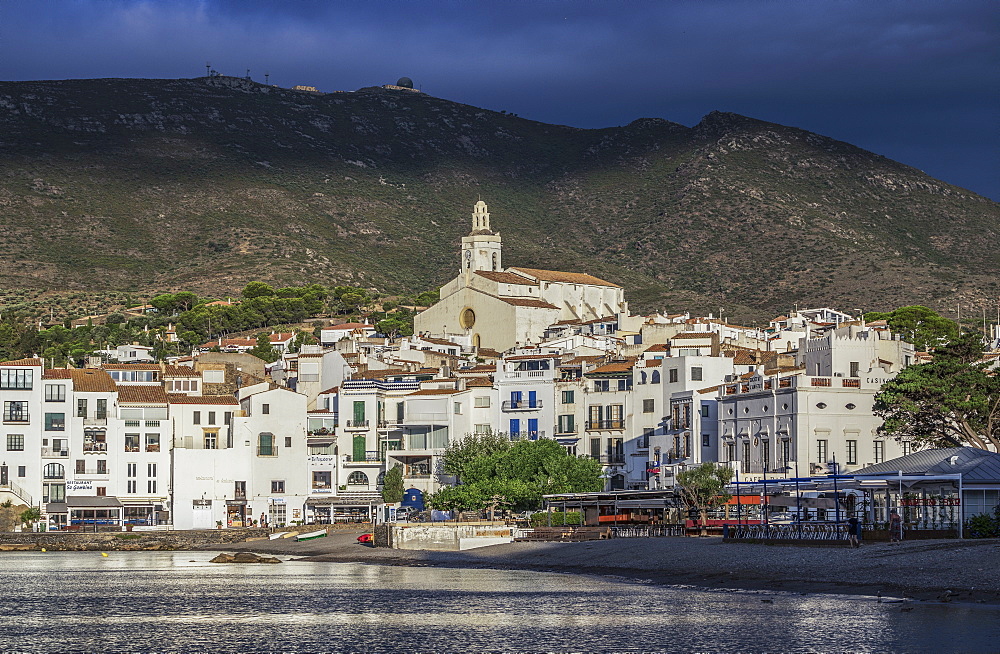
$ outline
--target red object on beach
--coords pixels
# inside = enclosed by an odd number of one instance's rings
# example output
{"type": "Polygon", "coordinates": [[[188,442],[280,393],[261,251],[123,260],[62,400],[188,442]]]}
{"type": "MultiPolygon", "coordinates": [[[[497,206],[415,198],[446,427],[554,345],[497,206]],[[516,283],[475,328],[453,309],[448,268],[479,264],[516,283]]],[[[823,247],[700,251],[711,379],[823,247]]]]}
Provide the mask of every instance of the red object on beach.
{"type": "Polygon", "coordinates": [[[369,532],[358,537],[357,540],[360,543],[370,543],[373,539],[373,535],[369,532]]]}

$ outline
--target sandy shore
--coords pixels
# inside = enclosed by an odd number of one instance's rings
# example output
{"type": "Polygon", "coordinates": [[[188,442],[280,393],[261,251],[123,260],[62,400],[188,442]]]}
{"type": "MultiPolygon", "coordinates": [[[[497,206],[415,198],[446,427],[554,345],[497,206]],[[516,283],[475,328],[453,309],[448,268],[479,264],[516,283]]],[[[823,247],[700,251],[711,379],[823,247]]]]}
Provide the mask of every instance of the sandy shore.
{"type": "Polygon", "coordinates": [[[1000,603],[1000,540],[946,540],[869,544],[859,549],[724,543],[718,538],[665,538],[621,539],[572,543],[514,543],[458,552],[415,551],[374,548],[355,542],[360,531],[336,533],[326,538],[298,543],[289,540],[248,542],[229,547],[226,551],[247,551],[289,555],[303,561],[415,566],[469,567],[536,570],[612,576],[663,584],[683,584],[716,588],[738,588],[797,592],[903,596],[920,600],[1000,603]]]}

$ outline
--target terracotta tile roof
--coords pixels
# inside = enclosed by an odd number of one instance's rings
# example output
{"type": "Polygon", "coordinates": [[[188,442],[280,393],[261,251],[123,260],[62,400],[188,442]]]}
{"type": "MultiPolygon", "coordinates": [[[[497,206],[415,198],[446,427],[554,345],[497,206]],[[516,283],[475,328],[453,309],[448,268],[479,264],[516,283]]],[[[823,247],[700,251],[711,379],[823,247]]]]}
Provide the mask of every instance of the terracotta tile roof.
{"type": "Polygon", "coordinates": [[[682,332],[671,337],[671,340],[678,339],[709,339],[713,336],[713,332],[682,332]]]}
{"type": "Polygon", "coordinates": [[[630,372],[633,368],[636,360],[633,358],[623,360],[614,361],[594,369],[588,372],[587,375],[596,374],[623,373],[630,372]]]}
{"type": "Polygon", "coordinates": [[[500,283],[538,286],[537,282],[526,277],[509,272],[491,271],[476,271],[476,274],[492,281],[500,283]]]}
{"type": "Polygon", "coordinates": [[[597,285],[618,288],[616,284],[611,283],[588,274],[580,273],[566,272],[516,267],[510,269],[512,270],[524,273],[542,281],[546,281],[578,284],[597,285]]]}
{"type": "Polygon", "coordinates": [[[70,369],[48,369],[44,371],[42,378],[45,379],[71,379],[70,369]]]}
{"type": "Polygon", "coordinates": [[[497,368],[497,365],[481,364],[475,366],[471,368],[461,369],[454,371],[457,373],[482,372],[495,372],[497,368]]]}
{"type": "Polygon", "coordinates": [[[555,322],[552,326],[575,325],[579,325],[584,324],[578,319],[566,319],[568,320],[563,320],[555,322]]]}
{"type": "Polygon", "coordinates": [[[744,350],[741,350],[736,352],[732,362],[736,365],[756,365],[757,362],[755,357],[751,353],[744,350]]]}
{"type": "Polygon", "coordinates": [[[535,308],[553,309],[558,310],[559,308],[547,302],[535,299],[525,298],[511,298],[501,297],[496,299],[498,299],[510,305],[535,308]]]}
{"type": "Polygon", "coordinates": [[[179,366],[165,365],[163,375],[165,377],[201,377],[200,373],[192,368],[187,366],[179,366]]]}
{"type": "Polygon", "coordinates": [[[131,364],[112,364],[104,364],[100,367],[106,370],[133,370],[156,371],[160,371],[160,366],[157,364],[143,364],[139,363],[131,364]]]}
{"type": "Polygon", "coordinates": [[[74,391],[83,392],[114,392],[118,387],[112,378],[106,371],[99,369],[77,369],[68,371],[73,381],[74,391]]]}
{"type": "Polygon", "coordinates": [[[653,344],[643,352],[665,352],[670,350],[669,345],[664,343],[665,344],[653,344]]]}
{"type": "Polygon", "coordinates": [[[461,345],[445,339],[441,339],[429,337],[420,337],[421,341],[433,344],[443,345],[448,346],[461,348],[461,345]]]}
{"type": "Polygon", "coordinates": [[[556,354],[550,354],[546,355],[540,354],[532,354],[530,355],[517,355],[507,357],[503,360],[508,361],[525,360],[548,359],[560,358],[560,355],[556,354]]]}
{"type": "Polygon", "coordinates": [[[662,359],[650,359],[645,361],[645,367],[658,367],[662,365],[663,361],[662,359]]]}
{"type": "Polygon", "coordinates": [[[721,387],[718,385],[710,387],[707,388],[701,389],[700,388],[697,392],[700,394],[706,394],[715,392],[721,387]]]}
{"type": "Polygon", "coordinates": [[[325,329],[341,330],[368,329],[372,330],[376,329],[371,325],[362,323],[343,323],[334,325],[324,328],[325,329]]]}
{"type": "Polygon", "coordinates": [[[602,356],[598,355],[594,355],[592,356],[579,356],[572,359],[561,364],[559,367],[581,367],[583,363],[593,363],[602,359],[602,356]]]}
{"type": "Polygon", "coordinates": [[[586,321],[581,324],[594,324],[617,321],[617,317],[611,316],[613,317],[601,317],[586,321]]]}
{"type": "Polygon", "coordinates": [[[423,389],[409,394],[406,396],[420,396],[443,395],[448,395],[455,394],[459,392],[457,389],[452,388],[448,389],[423,389]]]}
{"type": "Polygon", "coordinates": [[[140,403],[144,404],[151,403],[167,403],[168,399],[165,391],[162,386],[142,385],[121,385],[118,389],[119,395],[118,399],[119,403],[140,403]]]}
{"type": "Polygon", "coordinates": [[[332,415],[336,412],[326,409],[313,409],[315,410],[311,410],[307,411],[307,413],[312,414],[321,414],[319,413],[332,415]]]}
{"type": "Polygon", "coordinates": [[[488,387],[492,388],[493,384],[488,377],[475,377],[468,379],[466,384],[468,388],[479,387],[488,387]]]}
{"type": "Polygon", "coordinates": [[[269,339],[271,343],[285,342],[295,337],[295,333],[277,333],[269,335],[269,339]]]}
{"type": "Polygon", "coordinates": [[[500,358],[500,352],[494,349],[486,348],[479,348],[477,352],[480,355],[484,357],[495,358],[500,358]]]}
{"type": "Polygon", "coordinates": [[[0,362],[0,366],[8,366],[27,367],[32,366],[41,367],[42,363],[40,359],[36,358],[29,358],[27,359],[23,359],[0,362]]]}
{"type": "Polygon", "coordinates": [[[329,389],[320,392],[319,395],[334,394],[339,393],[339,386],[336,386],[329,389]]]}
{"type": "Polygon", "coordinates": [[[210,405],[240,405],[234,396],[227,395],[191,396],[176,394],[167,394],[168,402],[172,404],[187,404],[210,405]]]}

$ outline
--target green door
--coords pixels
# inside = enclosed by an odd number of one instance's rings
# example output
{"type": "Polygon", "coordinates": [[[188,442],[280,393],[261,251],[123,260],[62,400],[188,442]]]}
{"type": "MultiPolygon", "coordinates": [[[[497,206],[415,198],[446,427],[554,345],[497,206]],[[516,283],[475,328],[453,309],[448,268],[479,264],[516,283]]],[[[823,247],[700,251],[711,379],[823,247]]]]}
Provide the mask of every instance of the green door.
{"type": "Polygon", "coordinates": [[[366,457],[366,437],[363,435],[355,435],[353,439],[353,448],[352,461],[364,461],[366,457]]]}
{"type": "Polygon", "coordinates": [[[354,426],[362,426],[365,420],[365,401],[354,401],[353,406],[353,422],[354,426]]]}

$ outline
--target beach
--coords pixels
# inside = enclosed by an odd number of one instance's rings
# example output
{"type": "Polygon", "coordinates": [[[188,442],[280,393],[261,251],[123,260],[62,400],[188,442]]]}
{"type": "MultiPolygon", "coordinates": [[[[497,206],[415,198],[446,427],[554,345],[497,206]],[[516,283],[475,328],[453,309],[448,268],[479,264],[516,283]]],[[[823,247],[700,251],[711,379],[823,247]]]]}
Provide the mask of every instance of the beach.
{"type": "Polygon", "coordinates": [[[407,566],[473,567],[508,570],[521,569],[607,576],[657,584],[812,593],[836,593],[910,598],[916,600],[1000,603],[1000,540],[929,540],[867,544],[858,549],[843,547],[814,547],[723,542],[721,538],[644,538],[552,543],[546,542],[510,543],[463,551],[403,550],[373,547],[356,542],[363,530],[335,532],[328,537],[299,543],[286,539],[235,544],[219,551],[249,551],[290,556],[292,560],[407,566]]]}

